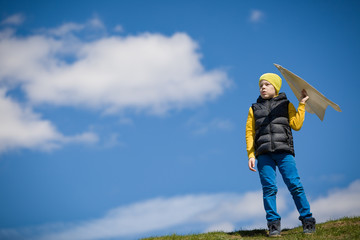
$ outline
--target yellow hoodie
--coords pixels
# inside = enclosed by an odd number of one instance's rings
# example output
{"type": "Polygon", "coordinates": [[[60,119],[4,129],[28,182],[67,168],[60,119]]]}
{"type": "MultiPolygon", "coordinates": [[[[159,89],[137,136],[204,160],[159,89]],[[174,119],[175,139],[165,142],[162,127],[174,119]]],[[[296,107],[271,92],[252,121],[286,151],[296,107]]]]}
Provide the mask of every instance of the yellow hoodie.
{"type": "MultiPolygon", "coordinates": [[[[255,158],[255,150],[254,146],[255,132],[255,120],[253,112],[252,107],[250,107],[247,120],[246,127],[246,141],[248,158],[255,158]]],[[[289,120],[289,124],[292,129],[296,131],[300,130],[303,124],[305,117],[305,104],[300,102],[297,111],[296,110],[293,104],[289,102],[288,110],[289,120]]]]}

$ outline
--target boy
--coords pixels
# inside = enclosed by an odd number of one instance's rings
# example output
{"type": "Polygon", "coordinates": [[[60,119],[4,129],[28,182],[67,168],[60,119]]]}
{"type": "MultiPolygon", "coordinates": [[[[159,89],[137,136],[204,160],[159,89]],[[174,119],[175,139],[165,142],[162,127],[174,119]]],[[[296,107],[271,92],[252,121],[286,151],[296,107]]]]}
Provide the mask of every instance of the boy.
{"type": "Polygon", "coordinates": [[[291,128],[297,131],[301,129],[305,115],[305,104],[309,97],[304,89],[302,92],[302,98],[299,103],[298,110],[289,101],[284,93],[279,93],[282,82],[281,78],[277,74],[271,73],[266,73],[259,78],[260,95],[256,102],[250,107],[246,127],[246,138],[248,157],[248,165],[250,170],[256,172],[255,168],[255,158],[258,160],[257,165],[262,186],[263,192],[263,200],[269,231],[269,236],[280,236],[281,228],[280,222],[281,218],[276,209],[276,196],[277,192],[276,179],[276,165],[278,168],[284,181],[293,197],[295,204],[300,215],[299,219],[303,223],[303,233],[315,233],[315,221],[310,210],[310,206],[308,202],[295,165],[293,140],[291,128]]]}

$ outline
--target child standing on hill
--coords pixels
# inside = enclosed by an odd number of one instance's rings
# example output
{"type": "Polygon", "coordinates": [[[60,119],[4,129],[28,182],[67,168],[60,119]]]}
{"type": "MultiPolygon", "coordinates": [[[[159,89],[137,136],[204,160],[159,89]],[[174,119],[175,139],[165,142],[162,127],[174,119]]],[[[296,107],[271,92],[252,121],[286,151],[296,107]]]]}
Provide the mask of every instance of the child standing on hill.
{"type": "Polygon", "coordinates": [[[246,139],[248,158],[248,165],[250,170],[256,172],[255,168],[255,157],[257,160],[257,166],[263,190],[263,200],[269,232],[269,236],[279,236],[281,231],[280,216],[277,212],[276,205],[276,196],[277,192],[276,179],[276,165],[278,168],[284,181],[293,197],[295,204],[300,215],[299,219],[302,223],[304,233],[311,233],[315,232],[315,221],[310,210],[310,206],[308,202],[295,165],[293,140],[291,128],[297,131],[302,127],[305,115],[305,104],[309,97],[304,89],[302,95],[297,111],[292,103],[290,103],[285,94],[279,92],[282,82],[281,78],[277,74],[271,73],[266,73],[259,78],[260,95],[256,102],[250,107],[246,127],[246,139]]]}

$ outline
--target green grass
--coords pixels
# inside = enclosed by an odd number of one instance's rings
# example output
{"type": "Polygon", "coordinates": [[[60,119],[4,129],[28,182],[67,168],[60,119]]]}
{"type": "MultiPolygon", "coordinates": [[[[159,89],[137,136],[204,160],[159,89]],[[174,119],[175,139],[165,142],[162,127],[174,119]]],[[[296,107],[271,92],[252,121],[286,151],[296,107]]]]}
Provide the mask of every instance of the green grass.
{"type": "MultiPolygon", "coordinates": [[[[302,227],[299,227],[291,229],[283,229],[280,237],[274,239],[289,240],[298,240],[305,239],[310,240],[314,239],[319,240],[353,240],[360,239],[360,217],[355,217],[353,218],[343,218],[338,220],[330,221],[316,225],[316,233],[308,235],[302,233],[302,227]]],[[[184,235],[178,235],[174,234],[169,236],[145,238],[141,240],[230,240],[245,239],[260,240],[264,239],[268,240],[269,238],[267,235],[267,230],[263,229],[259,229],[255,230],[243,230],[229,233],[219,232],[215,232],[202,234],[184,235]]]]}

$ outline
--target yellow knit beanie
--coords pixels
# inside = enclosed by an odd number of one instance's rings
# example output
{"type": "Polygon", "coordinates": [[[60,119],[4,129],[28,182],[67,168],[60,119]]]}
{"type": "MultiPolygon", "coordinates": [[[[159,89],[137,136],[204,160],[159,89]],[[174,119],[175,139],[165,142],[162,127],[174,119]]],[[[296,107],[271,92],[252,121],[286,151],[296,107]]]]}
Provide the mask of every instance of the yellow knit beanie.
{"type": "Polygon", "coordinates": [[[280,89],[281,89],[282,81],[281,77],[279,75],[272,73],[266,73],[262,75],[259,80],[259,85],[262,80],[265,80],[271,83],[274,87],[276,91],[276,93],[279,93],[280,89]]]}

